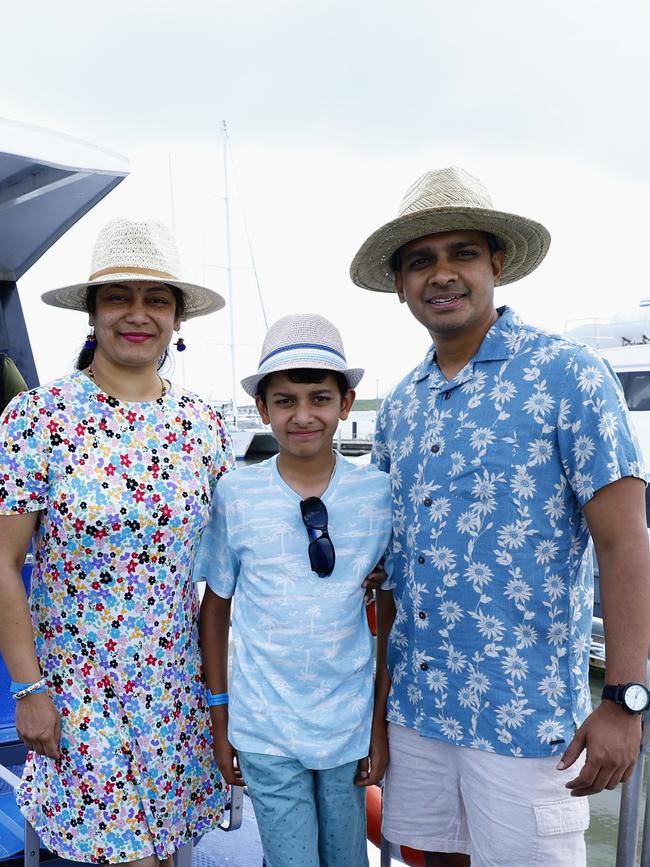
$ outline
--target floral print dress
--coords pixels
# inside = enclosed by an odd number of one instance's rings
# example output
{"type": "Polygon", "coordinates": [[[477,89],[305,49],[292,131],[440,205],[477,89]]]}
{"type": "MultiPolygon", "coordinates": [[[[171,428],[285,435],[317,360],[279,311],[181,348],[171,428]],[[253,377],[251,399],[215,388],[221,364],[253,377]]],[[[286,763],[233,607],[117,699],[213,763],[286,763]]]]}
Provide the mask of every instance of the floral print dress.
{"type": "Polygon", "coordinates": [[[47,847],[68,859],[113,864],[154,854],[161,859],[217,824],[221,815],[224,789],[213,759],[198,640],[198,598],[190,576],[195,545],[208,518],[212,487],[234,461],[221,417],[199,398],[173,385],[164,397],[148,403],[125,403],[103,394],[81,371],[13,399],[0,423],[0,515],[40,511],[35,537],[35,561],[30,599],[38,659],[62,721],[61,760],[30,754],[17,793],[18,804],[47,847]]]}

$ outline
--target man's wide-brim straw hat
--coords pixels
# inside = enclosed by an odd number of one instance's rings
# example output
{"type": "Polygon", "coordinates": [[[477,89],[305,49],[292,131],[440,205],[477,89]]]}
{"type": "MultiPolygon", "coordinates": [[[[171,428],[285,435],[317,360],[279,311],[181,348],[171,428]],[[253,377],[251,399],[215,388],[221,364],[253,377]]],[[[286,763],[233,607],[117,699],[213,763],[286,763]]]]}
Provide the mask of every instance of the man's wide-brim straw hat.
{"type": "Polygon", "coordinates": [[[350,271],[351,278],[356,285],[375,291],[395,292],[392,257],[406,243],[431,234],[456,230],[476,230],[491,233],[497,238],[504,253],[504,265],[500,280],[501,284],[513,282],[529,274],[541,263],[550,246],[550,234],[544,226],[532,220],[510,213],[495,210],[488,192],[479,179],[459,167],[449,167],[439,170],[429,171],[416,180],[406,193],[399,208],[398,217],[382,226],[367,239],[354,257],[350,271]]]}
{"type": "Polygon", "coordinates": [[[256,396],[259,383],[268,374],[297,369],[321,369],[344,374],[350,388],[355,388],[364,374],[364,370],[359,368],[348,368],[340,332],[330,321],[317,314],[293,314],[280,319],[269,328],[263,344],[257,373],[241,380],[242,387],[252,397],[256,396]]]}
{"type": "Polygon", "coordinates": [[[44,303],[57,307],[75,310],[87,311],[87,293],[89,288],[112,283],[141,281],[164,284],[175,287],[182,292],[185,304],[183,320],[220,310],[225,304],[223,297],[210,289],[180,280],[180,262],[176,242],[168,228],[160,222],[153,220],[140,221],[118,218],[107,223],[100,232],[94,247],[89,279],[85,282],[48,291],[41,296],[44,303]]]}

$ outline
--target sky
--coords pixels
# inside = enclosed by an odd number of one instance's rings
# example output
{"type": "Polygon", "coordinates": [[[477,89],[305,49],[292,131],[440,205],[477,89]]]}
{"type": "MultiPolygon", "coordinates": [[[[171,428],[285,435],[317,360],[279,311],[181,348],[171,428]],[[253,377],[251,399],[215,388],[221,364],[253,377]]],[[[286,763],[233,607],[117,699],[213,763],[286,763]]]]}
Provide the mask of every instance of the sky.
{"type": "Polygon", "coordinates": [[[211,398],[228,398],[231,392],[230,343],[235,343],[236,378],[254,373],[265,329],[242,214],[250,238],[268,322],[292,312],[321,312],[342,331],[349,364],[367,369],[357,394],[365,398],[383,394],[423,357],[430,338],[392,294],[369,293],[351,284],[347,270],[355,251],[372,231],[396,215],[402,194],[426,170],[457,163],[482,178],[498,207],[541,221],[554,238],[547,259],[530,278],[497,290],[496,302],[511,304],[526,320],[558,332],[587,318],[610,318],[650,294],[645,255],[650,179],[649,56],[650,4],[629,0],[615,6],[598,0],[532,4],[502,0],[449,3],[423,0],[297,3],[292,0],[250,0],[245,5],[214,0],[99,2],[26,0],[3,8],[3,86],[0,93],[0,117],[48,127],[128,156],[131,176],[65,235],[20,281],[19,289],[42,382],[67,372],[87,329],[83,315],[44,308],[39,292],[86,278],[96,232],[113,216],[155,217],[175,228],[186,278],[226,292],[221,122],[227,120],[234,166],[229,175],[233,196],[234,342],[226,310],[184,326],[187,353],[176,355],[171,377],[211,398]]]}

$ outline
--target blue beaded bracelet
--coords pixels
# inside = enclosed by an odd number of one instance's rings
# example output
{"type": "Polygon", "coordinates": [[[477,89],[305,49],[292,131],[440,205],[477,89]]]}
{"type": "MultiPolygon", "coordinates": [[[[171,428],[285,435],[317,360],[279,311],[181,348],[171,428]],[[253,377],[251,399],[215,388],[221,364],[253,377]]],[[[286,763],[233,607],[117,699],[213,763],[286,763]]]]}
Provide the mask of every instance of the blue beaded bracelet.
{"type": "Polygon", "coordinates": [[[208,706],[212,707],[224,705],[229,703],[229,696],[227,692],[218,694],[214,694],[209,690],[207,690],[207,698],[208,706]]]}

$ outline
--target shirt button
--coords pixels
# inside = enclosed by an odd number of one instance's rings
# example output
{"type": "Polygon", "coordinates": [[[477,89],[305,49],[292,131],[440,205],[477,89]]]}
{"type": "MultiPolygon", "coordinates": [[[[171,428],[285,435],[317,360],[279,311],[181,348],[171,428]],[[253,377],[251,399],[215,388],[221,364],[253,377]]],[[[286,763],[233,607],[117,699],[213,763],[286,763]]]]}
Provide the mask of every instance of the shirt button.
{"type": "Polygon", "coordinates": [[[421,554],[418,558],[418,563],[422,565],[425,564],[426,560],[427,559],[423,556],[421,554]]]}
{"type": "Polygon", "coordinates": [[[425,612],[423,611],[419,611],[419,615],[418,613],[419,618],[423,620],[426,619],[427,616],[425,612]]]}
{"type": "Polygon", "coordinates": [[[434,443],[431,447],[430,451],[435,454],[437,454],[440,450],[440,444],[438,443],[434,443]]]}
{"type": "Polygon", "coordinates": [[[428,665],[425,661],[420,664],[420,668],[423,672],[424,671],[428,670],[428,665]]]}
{"type": "Polygon", "coordinates": [[[444,393],[444,398],[445,400],[449,400],[451,396],[451,391],[449,390],[444,393]]]}
{"type": "Polygon", "coordinates": [[[432,504],[432,500],[428,497],[423,500],[423,503],[425,507],[430,507],[432,504]]]}

